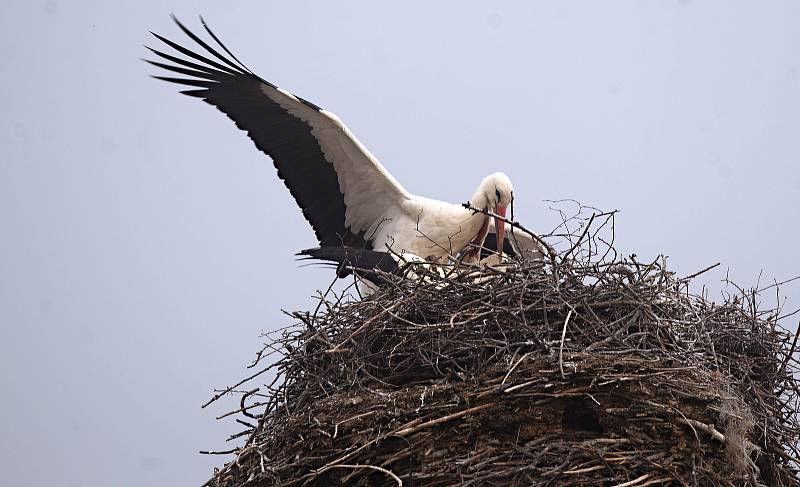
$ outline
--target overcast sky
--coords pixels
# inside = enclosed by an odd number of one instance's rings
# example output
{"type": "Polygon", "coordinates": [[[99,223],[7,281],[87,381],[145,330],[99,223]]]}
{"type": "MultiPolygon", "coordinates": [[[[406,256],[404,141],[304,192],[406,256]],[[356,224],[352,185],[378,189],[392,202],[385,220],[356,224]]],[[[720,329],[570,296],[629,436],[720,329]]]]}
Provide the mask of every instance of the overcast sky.
{"type": "MultiPolygon", "coordinates": [[[[688,274],[719,261],[723,265],[703,279],[717,296],[725,272],[744,285],[800,275],[796,253],[800,199],[800,3],[792,1],[721,1],[503,2],[502,7],[482,2],[376,2],[154,1],[138,2],[5,0],[0,4],[0,462],[4,486],[197,485],[224,459],[197,455],[199,449],[229,449],[224,439],[236,426],[213,420],[226,408],[199,409],[215,388],[237,381],[261,344],[260,333],[291,323],[280,311],[306,308],[315,290],[328,285],[331,271],[299,267],[292,254],[317,242],[269,161],[227,118],[203,102],[177,95],[177,87],[148,78],[155,70],[140,61],[146,44],[156,45],[147,30],[184,39],[167,15],[172,11],[193,27],[201,13],[237,56],[263,77],[338,114],[409,191],[458,203],[466,200],[484,176],[501,169],[515,182],[516,217],[544,232],[549,221],[546,199],[573,198],[606,209],[620,209],[617,238],[622,250],[649,260],[664,252],[679,275],[688,274]]],[[[789,285],[789,307],[800,305],[800,285],[789,285]]]]}

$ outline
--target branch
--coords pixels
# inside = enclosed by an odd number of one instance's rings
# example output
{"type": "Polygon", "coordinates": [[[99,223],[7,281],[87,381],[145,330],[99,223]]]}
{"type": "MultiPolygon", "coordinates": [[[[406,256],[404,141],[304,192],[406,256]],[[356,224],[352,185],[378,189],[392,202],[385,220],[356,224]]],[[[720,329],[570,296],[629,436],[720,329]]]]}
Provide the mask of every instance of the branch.
{"type": "Polygon", "coordinates": [[[473,206],[468,202],[462,204],[463,207],[476,213],[481,213],[490,217],[492,217],[504,222],[512,227],[517,229],[527,234],[546,249],[553,270],[554,282],[556,288],[558,287],[559,277],[557,269],[558,265],[556,261],[557,257],[557,253],[553,247],[539,236],[522,225],[518,221],[513,221],[495,213],[485,209],[481,209],[473,206]]]}

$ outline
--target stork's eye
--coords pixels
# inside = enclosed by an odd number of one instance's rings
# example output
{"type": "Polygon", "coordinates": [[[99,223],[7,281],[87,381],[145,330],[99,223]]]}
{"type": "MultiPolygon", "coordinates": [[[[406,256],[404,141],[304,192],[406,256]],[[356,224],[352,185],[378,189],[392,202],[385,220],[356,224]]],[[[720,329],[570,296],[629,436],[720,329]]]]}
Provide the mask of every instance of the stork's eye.
{"type": "Polygon", "coordinates": [[[495,189],[495,193],[497,201],[498,203],[501,199],[501,195],[498,189],[496,187],[495,189]]]}

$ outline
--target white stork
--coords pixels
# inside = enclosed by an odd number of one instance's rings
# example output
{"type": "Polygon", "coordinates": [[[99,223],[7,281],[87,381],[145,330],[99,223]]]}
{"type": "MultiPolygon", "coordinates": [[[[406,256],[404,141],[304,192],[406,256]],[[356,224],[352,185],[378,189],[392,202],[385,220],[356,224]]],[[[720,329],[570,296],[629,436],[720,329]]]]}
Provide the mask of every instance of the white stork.
{"type": "MultiPolygon", "coordinates": [[[[177,52],[170,54],[147,47],[152,53],[168,62],[146,61],[156,66],[177,73],[182,77],[154,76],[158,79],[194,87],[181,93],[199,98],[215,106],[233,120],[239,128],[247,132],[257,148],[271,157],[278,173],[311,225],[322,247],[344,246],[382,251],[388,248],[397,253],[407,252],[427,259],[453,256],[465,250],[465,258],[475,259],[490,229],[490,217],[471,211],[462,206],[413,195],[400,184],[356,138],[337,116],[255,75],[229,51],[203,21],[202,25],[218,47],[213,47],[189,30],[173,16],[180,29],[206,53],[201,54],[154,33],[155,37],[177,52]]],[[[469,200],[471,205],[504,216],[512,197],[512,184],[504,173],[494,173],[485,178],[469,200]]],[[[504,238],[504,220],[495,219],[497,251],[502,253],[504,238]]]]}

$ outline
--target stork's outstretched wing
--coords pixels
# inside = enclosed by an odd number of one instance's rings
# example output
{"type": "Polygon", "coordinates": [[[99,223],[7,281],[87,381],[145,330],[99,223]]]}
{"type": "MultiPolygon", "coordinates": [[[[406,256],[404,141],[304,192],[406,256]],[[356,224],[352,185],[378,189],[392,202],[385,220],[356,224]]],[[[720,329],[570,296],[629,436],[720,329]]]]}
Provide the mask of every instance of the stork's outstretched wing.
{"type": "Polygon", "coordinates": [[[278,87],[254,74],[229,51],[203,21],[203,26],[218,48],[213,47],[193,33],[173,17],[179,28],[205,53],[200,53],[153,33],[156,38],[177,52],[170,54],[149,48],[151,52],[167,62],[147,61],[155,66],[177,73],[180,77],[154,76],[159,79],[193,87],[181,93],[200,98],[215,106],[233,120],[240,129],[245,130],[258,148],[272,158],[279,174],[314,230],[321,246],[347,245],[362,248],[381,222],[402,212],[402,203],[412,197],[384,168],[335,115],[278,87]]]}

